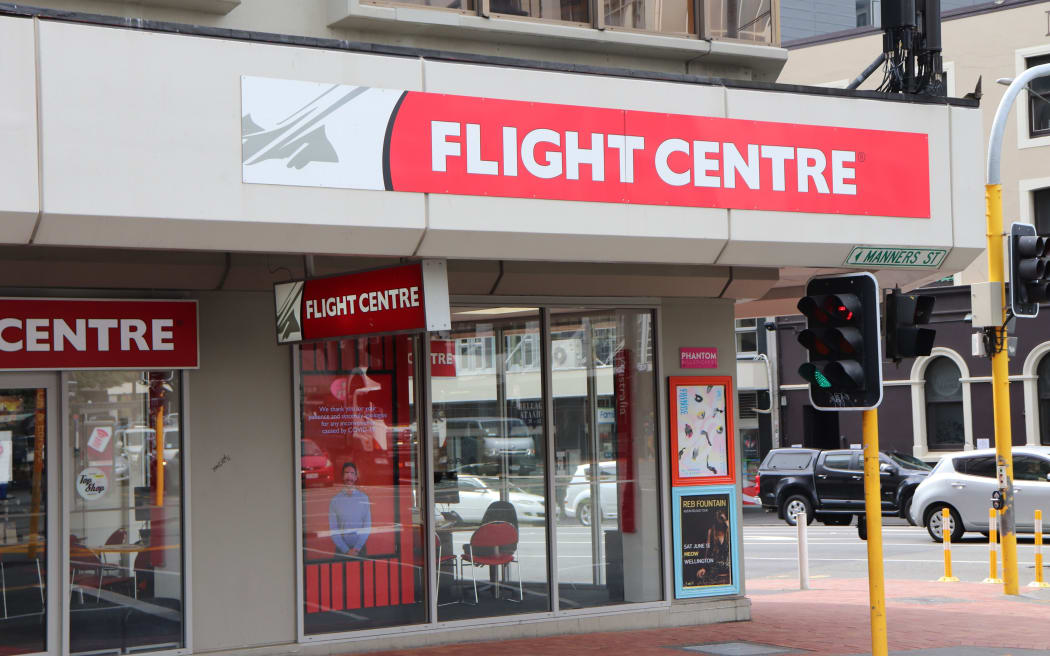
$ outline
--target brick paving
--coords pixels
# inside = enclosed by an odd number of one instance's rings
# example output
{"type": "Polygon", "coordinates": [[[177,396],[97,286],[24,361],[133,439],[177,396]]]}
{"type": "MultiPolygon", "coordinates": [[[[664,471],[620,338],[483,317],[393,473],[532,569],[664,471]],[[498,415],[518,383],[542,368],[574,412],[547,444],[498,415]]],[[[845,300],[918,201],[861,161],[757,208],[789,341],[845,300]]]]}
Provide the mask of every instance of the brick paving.
{"type": "MultiPolygon", "coordinates": [[[[871,653],[867,578],[847,579],[814,579],[808,591],[798,590],[797,580],[761,579],[748,581],[747,590],[752,602],[752,620],[691,627],[567,635],[553,637],[470,643],[385,652],[386,656],[488,656],[495,652],[502,656],[533,656],[541,654],[628,654],[632,656],[668,656],[706,653],[683,647],[728,642],[753,643],[814,656],[851,656],[871,653]]],[[[907,580],[886,581],[888,639],[891,654],[913,656],[987,655],[992,656],[1050,656],[1050,591],[1022,588],[1020,596],[1004,596],[1001,584],[947,583],[907,580]]]]}

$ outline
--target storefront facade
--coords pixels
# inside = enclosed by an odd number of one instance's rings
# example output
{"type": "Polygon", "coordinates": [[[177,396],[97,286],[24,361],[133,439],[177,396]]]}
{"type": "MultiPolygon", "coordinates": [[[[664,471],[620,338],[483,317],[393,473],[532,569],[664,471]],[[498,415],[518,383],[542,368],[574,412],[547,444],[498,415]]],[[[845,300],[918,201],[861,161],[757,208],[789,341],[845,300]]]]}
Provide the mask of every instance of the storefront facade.
{"type": "MultiPolygon", "coordinates": [[[[740,299],[773,298],[813,272],[843,268],[853,247],[908,244],[947,250],[939,271],[963,268],[982,248],[979,115],[970,102],[912,103],[839,92],[704,82],[694,77],[487,63],[428,51],[376,52],[330,42],[282,44],[163,25],[119,25],[13,12],[0,16],[3,147],[0,246],[0,445],[10,443],[0,550],[4,592],[0,644],[18,654],[243,652],[325,654],[503,637],[731,621],[749,618],[740,544],[741,447],[737,435],[734,305],[740,299]],[[281,286],[304,280],[327,287],[321,302],[282,303],[281,286]],[[438,296],[392,272],[417,263],[441,271],[438,296]],[[307,322],[356,312],[372,324],[318,335],[307,322]],[[414,327],[384,323],[389,313],[423,306],[444,316],[414,327]],[[69,314],[53,299],[87,309],[69,314]],[[187,314],[150,314],[169,305],[187,314]]],[[[885,286],[931,273],[916,269],[879,276],[885,286]]]]}

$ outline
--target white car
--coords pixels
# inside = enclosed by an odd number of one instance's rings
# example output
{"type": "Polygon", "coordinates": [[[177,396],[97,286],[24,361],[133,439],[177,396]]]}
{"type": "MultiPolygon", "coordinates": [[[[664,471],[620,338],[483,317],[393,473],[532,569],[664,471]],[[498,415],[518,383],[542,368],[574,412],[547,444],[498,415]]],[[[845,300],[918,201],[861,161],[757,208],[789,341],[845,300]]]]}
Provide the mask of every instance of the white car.
{"type": "MultiPolygon", "coordinates": [[[[576,518],[583,526],[591,526],[593,509],[591,501],[591,480],[589,463],[578,466],[567,488],[565,500],[566,517],[576,518]]],[[[599,463],[599,494],[602,519],[615,519],[617,515],[617,477],[615,461],[604,461],[599,463]]]]}
{"type": "MultiPolygon", "coordinates": [[[[447,505],[449,510],[455,511],[466,523],[480,523],[486,511],[492,503],[501,500],[500,490],[501,482],[498,478],[459,475],[458,482],[459,503],[447,505]]],[[[508,482],[507,500],[514,506],[519,523],[543,523],[545,519],[545,504],[542,496],[527,492],[508,482]]],[[[437,503],[443,511],[446,504],[437,503]]]]}
{"type": "MultiPolygon", "coordinates": [[[[911,503],[910,517],[915,524],[924,526],[935,541],[942,541],[942,508],[948,508],[950,539],[955,542],[967,531],[987,533],[989,529],[989,510],[993,493],[998,489],[996,466],[996,451],[991,449],[962,452],[944,457],[916,489],[911,503]]],[[[1020,533],[1032,533],[1034,529],[1034,514],[1036,509],[1041,509],[1045,515],[1050,516],[1050,447],[1013,447],[1013,462],[1016,530],[1020,533]]]]}

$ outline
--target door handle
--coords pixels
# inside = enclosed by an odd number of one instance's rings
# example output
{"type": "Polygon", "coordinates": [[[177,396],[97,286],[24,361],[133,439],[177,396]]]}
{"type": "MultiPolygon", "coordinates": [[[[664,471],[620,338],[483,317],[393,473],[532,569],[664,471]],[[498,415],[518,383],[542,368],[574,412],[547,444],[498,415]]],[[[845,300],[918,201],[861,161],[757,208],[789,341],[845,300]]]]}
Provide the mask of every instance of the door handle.
{"type": "Polygon", "coordinates": [[[819,474],[818,473],[817,478],[822,479],[826,479],[827,477],[827,475],[823,474],[819,474]]]}
{"type": "Polygon", "coordinates": [[[854,480],[861,480],[862,478],[862,476],[858,475],[851,475],[851,479],[854,480]]]}
{"type": "Polygon", "coordinates": [[[951,484],[952,487],[959,489],[965,488],[966,487],[966,483],[958,481],[953,481],[951,484]]]}

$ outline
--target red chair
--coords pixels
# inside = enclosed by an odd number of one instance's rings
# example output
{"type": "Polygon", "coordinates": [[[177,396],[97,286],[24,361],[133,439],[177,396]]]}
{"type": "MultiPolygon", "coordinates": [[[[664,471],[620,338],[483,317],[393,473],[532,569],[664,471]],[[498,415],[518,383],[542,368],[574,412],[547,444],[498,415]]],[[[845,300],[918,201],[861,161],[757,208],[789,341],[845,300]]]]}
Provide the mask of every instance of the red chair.
{"type": "MultiPolygon", "coordinates": [[[[523,590],[520,565],[515,556],[518,539],[518,531],[510,522],[496,521],[481,525],[473,534],[469,544],[463,546],[466,552],[460,556],[462,566],[468,564],[472,566],[471,570],[475,597],[475,604],[479,603],[476,575],[476,567],[497,567],[497,572],[503,566],[513,563],[518,564],[519,584],[519,602],[523,600],[523,590]]],[[[499,589],[501,584],[496,581],[495,596],[499,599],[499,589]]]]}
{"type": "MultiPolygon", "coordinates": [[[[127,543],[128,534],[126,529],[122,528],[118,528],[112,532],[105,542],[105,546],[122,545],[127,543]]],[[[119,571],[122,569],[120,558],[121,554],[112,554],[115,558],[116,562],[111,563],[107,558],[110,554],[103,554],[102,559],[110,568],[119,571]]]]}
{"type": "Polygon", "coordinates": [[[138,553],[135,558],[134,563],[135,598],[138,599],[141,593],[145,596],[150,593],[153,581],[154,571],[150,552],[145,550],[138,553]]]}
{"type": "MultiPolygon", "coordinates": [[[[443,554],[440,536],[439,537],[436,533],[434,537],[437,560],[439,581],[439,591],[440,589],[440,577],[442,574],[442,565],[451,562],[453,565],[453,571],[451,574],[454,583],[457,558],[455,554],[443,554]]],[[[453,601],[451,602],[439,602],[438,606],[448,605],[457,602],[453,601]]]]}
{"type": "Polygon", "coordinates": [[[132,578],[128,576],[114,576],[105,574],[107,566],[94,551],[79,541],[76,537],[70,535],[70,567],[71,585],[80,586],[79,594],[83,604],[83,589],[88,587],[95,588],[97,592],[96,599],[100,598],[102,589],[123,585],[132,584],[132,578]]]}

